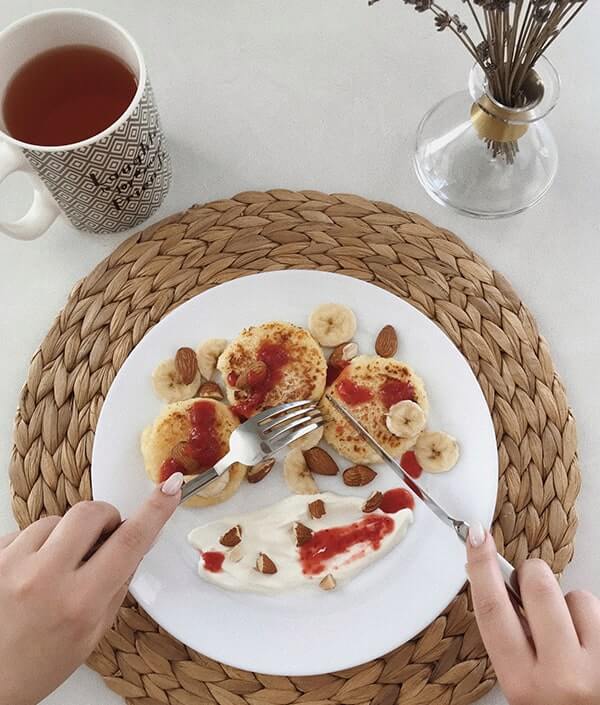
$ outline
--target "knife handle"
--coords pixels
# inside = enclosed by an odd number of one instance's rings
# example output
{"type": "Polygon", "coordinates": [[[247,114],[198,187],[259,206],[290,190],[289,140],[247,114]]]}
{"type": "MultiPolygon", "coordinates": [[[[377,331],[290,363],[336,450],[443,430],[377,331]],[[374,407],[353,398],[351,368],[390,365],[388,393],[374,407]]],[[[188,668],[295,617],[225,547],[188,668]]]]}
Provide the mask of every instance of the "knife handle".
{"type": "Polygon", "coordinates": [[[513,565],[497,552],[498,564],[508,591],[510,596],[519,608],[523,607],[518,580],[517,572],[513,565]]]}
{"type": "MultiPolygon", "coordinates": [[[[497,562],[509,595],[516,606],[522,610],[523,606],[520,591],[517,572],[513,565],[500,554],[496,552],[497,562]]],[[[453,526],[459,538],[466,544],[468,539],[469,525],[466,521],[453,520],[453,526]]]]}

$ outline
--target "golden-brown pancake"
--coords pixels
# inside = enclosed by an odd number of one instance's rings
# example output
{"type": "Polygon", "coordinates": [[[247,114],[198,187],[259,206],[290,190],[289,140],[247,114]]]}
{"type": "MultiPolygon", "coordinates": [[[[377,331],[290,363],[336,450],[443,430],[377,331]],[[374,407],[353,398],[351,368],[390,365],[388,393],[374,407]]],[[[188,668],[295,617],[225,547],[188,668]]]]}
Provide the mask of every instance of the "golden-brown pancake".
{"type": "MultiPolygon", "coordinates": [[[[416,438],[401,438],[390,433],[386,425],[386,413],[393,404],[404,399],[410,399],[418,403],[427,415],[428,402],[423,382],[406,363],[393,359],[374,356],[358,356],[345,368],[326,391],[348,409],[392,456],[397,457],[414,445],[416,438]]],[[[377,463],[380,458],[326,398],[322,398],[321,407],[328,421],[325,427],[324,438],[340,454],[355,463],[377,463]]]]}
{"type": "Polygon", "coordinates": [[[222,375],[228,400],[241,417],[247,418],[264,409],[288,402],[306,399],[320,400],[325,387],[327,366],[322,350],[309,332],[298,326],[283,322],[272,322],[247,328],[227,347],[218,360],[218,368],[222,375]]]}
{"type": "MultiPolygon", "coordinates": [[[[193,408],[196,407],[197,419],[202,422],[199,427],[209,435],[197,438],[197,458],[208,460],[209,467],[227,452],[229,445],[229,437],[239,423],[238,419],[225,404],[215,400],[202,398],[186,400],[168,405],[152,425],[144,430],[141,439],[141,449],[147,474],[154,483],[162,482],[169,473],[178,469],[184,472],[186,481],[197,475],[185,473],[185,468],[178,464],[169,468],[162,465],[173,457],[173,450],[178,444],[188,442],[193,435],[193,408]]],[[[239,487],[245,475],[246,469],[243,465],[235,463],[228,471],[186,502],[187,506],[208,506],[220,503],[232,496],[239,487]]]]}

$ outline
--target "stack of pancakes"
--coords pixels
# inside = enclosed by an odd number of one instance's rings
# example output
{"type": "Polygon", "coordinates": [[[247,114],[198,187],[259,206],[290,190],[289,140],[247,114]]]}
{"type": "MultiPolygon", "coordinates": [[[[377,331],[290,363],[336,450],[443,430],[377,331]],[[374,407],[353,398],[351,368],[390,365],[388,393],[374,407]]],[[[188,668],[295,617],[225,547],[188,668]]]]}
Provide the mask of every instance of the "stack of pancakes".
{"type": "MultiPolygon", "coordinates": [[[[247,401],[252,391],[236,385],[246,370],[257,361],[257,355],[262,345],[271,344],[285,348],[287,360],[279,371],[277,384],[268,391],[253,413],[287,402],[309,399],[319,401],[328,421],[325,430],[324,439],[341,455],[355,463],[377,462],[379,458],[363,439],[358,435],[323,396],[326,389],[327,364],[321,347],[307,330],[291,323],[271,322],[244,329],[239,336],[229,344],[219,358],[217,365],[227,401],[233,406],[247,401]]],[[[393,359],[374,356],[359,356],[352,361],[326,391],[339,399],[338,385],[344,380],[349,380],[372,391],[372,399],[349,408],[388,452],[397,457],[415,441],[390,434],[385,423],[387,409],[378,391],[388,380],[401,380],[411,383],[415,400],[427,414],[428,404],[423,383],[406,364],[393,359]]],[[[191,430],[189,411],[199,398],[169,404],[152,425],[142,433],[141,447],[147,473],[154,482],[159,481],[161,466],[178,443],[188,440],[191,430]]],[[[239,487],[246,469],[237,463],[225,474],[188,502],[195,506],[206,506],[219,503],[231,497],[239,487]]],[[[214,405],[216,412],[216,435],[228,448],[228,439],[240,421],[231,408],[221,401],[202,399],[214,405]]]]}

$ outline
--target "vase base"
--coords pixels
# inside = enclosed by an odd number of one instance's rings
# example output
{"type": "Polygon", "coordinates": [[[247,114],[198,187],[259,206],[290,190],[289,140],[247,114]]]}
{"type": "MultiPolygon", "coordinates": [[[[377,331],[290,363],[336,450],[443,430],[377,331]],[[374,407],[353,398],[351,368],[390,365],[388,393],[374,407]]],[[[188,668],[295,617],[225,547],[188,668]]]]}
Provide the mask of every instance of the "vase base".
{"type": "Polygon", "coordinates": [[[429,179],[427,174],[422,171],[416,154],[413,161],[415,173],[421,185],[426,192],[435,202],[444,207],[449,208],[462,215],[478,219],[485,219],[490,220],[506,218],[517,215],[537,205],[545,196],[552,186],[553,178],[532,202],[508,209],[494,209],[492,202],[489,208],[482,209],[470,206],[464,203],[462,199],[457,199],[455,203],[450,195],[445,195],[438,191],[429,179]]]}
{"type": "Polygon", "coordinates": [[[498,132],[494,137],[483,135],[481,120],[473,120],[473,100],[469,91],[462,91],[446,98],[432,108],[423,118],[418,128],[414,156],[414,164],[417,177],[426,191],[436,202],[471,217],[492,219],[511,216],[524,211],[538,203],[547,193],[554,181],[558,164],[558,155],[554,139],[546,121],[540,118],[526,124],[506,125],[510,132],[498,132]]]}

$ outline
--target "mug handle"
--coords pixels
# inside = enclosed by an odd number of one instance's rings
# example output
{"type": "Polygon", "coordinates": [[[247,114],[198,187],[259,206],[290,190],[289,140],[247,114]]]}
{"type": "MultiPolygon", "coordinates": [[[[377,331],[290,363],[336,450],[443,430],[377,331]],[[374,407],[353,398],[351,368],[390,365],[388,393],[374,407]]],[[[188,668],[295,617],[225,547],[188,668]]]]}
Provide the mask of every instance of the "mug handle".
{"type": "Polygon", "coordinates": [[[32,183],[34,194],[33,201],[28,211],[19,219],[13,222],[0,221],[0,232],[5,234],[15,239],[27,241],[35,239],[44,234],[59,214],[60,210],[41,183],[36,183],[38,179],[20,150],[7,142],[0,141],[0,184],[7,176],[16,171],[21,171],[33,176],[32,183]]]}

